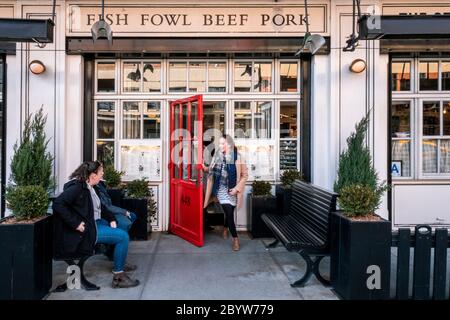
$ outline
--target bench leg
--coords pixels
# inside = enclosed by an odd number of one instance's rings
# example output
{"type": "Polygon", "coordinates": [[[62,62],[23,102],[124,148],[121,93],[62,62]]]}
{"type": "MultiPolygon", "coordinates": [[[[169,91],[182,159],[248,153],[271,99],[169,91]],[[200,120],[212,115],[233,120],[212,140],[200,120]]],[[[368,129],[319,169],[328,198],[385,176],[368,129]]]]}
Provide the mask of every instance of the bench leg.
{"type": "Polygon", "coordinates": [[[299,253],[304,260],[305,260],[307,268],[305,274],[302,278],[290,285],[293,287],[303,287],[309,280],[313,273],[316,277],[323,285],[328,286],[330,285],[330,281],[322,277],[320,273],[319,268],[320,263],[325,256],[317,256],[313,261],[310,256],[305,250],[301,250],[299,253]]]}
{"type": "Polygon", "coordinates": [[[274,248],[278,245],[279,241],[280,240],[276,239],[274,241],[265,246],[266,250],[271,249],[269,248],[274,248]]]}

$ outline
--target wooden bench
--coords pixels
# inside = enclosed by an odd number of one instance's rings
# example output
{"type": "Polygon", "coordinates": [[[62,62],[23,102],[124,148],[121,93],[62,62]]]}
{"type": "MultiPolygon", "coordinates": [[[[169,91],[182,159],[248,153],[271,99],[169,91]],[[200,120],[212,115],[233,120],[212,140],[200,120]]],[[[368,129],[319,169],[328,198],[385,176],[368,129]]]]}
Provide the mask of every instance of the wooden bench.
{"type": "Polygon", "coordinates": [[[299,287],[304,286],[313,273],[319,281],[327,286],[331,283],[321,276],[319,270],[319,264],[324,257],[330,255],[330,242],[329,221],[331,212],[336,210],[336,206],[337,194],[330,191],[299,180],[293,184],[291,203],[289,210],[289,214],[285,215],[271,214],[263,214],[262,219],[273,233],[276,240],[267,246],[267,249],[274,247],[280,242],[284,245],[287,250],[298,252],[305,261],[307,266],[306,273],[302,278],[290,285],[293,287],[299,287]],[[314,261],[311,257],[315,257],[314,261]]]}

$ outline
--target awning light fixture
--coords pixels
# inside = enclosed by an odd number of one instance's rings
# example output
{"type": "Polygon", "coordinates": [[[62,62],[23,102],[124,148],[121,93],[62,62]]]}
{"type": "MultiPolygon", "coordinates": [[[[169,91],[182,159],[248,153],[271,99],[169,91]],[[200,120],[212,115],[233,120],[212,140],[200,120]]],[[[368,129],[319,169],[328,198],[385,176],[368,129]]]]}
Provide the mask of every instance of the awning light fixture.
{"type": "Polygon", "coordinates": [[[309,28],[308,7],[307,0],[305,0],[305,7],[306,31],[301,48],[295,55],[297,56],[301,56],[305,54],[312,55],[314,55],[326,42],[323,36],[322,36],[318,34],[312,34],[309,32],[309,28]]]}
{"type": "Polygon", "coordinates": [[[104,0],[102,0],[102,12],[100,20],[95,23],[94,24],[91,29],[92,37],[94,42],[98,39],[107,39],[110,45],[112,45],[113,35],[112,30],[110,26],[104,19],[105,15],[104,14],[104,0]]]}

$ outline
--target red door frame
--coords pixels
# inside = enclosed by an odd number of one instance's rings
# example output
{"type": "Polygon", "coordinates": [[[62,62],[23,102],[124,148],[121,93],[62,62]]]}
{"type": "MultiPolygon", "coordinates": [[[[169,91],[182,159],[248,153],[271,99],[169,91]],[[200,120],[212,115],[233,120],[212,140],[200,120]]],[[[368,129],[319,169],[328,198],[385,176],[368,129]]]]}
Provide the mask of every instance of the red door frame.
{"type": "Polygon", "coordinates": [[[195,245],[200,247],[204,245],[203,232],[203,186],[202,182],[203,172],[202,168],[203,158],[203,95],[196,95],[190,97],[170,102],[170,159],[169,163],[170,173],[170,217],[169,232],[177,235],[195,245]],[[194,102],[197,102],[197,136],[194,136],[192,122],[192,108],[194,102]],[[183,134],[178,137],[173,137],[176,129],[186,129],[189,133],[187,147],[184,151],[183,134]],[[191,143],[197,141],[197,163],[192,165],[191,143]],[[187,180],[183,179],[183,160],[186,152],[189,156],[189,161],[187,165],[187,180]],[[174,163],[175,141],[178,140],[179,152],[178,157],[180,157],[178,163],[174,163]],[[182,128],[183,124],[183,108],[187,108],[187,128],[182,128]],[[178,128],[175,128],[175,108],[179,108],[178,128]],[[197,179],[194,183],[191,179],[193,170],[197,170],[197,179]],[[178,166],[178,177],[175,177],[175,167],[178,166]]]}

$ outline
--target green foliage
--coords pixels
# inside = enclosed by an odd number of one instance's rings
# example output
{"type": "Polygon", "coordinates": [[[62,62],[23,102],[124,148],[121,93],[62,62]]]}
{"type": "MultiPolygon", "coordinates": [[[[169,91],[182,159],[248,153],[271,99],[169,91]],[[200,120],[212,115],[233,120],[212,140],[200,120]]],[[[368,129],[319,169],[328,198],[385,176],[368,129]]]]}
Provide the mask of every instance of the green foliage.
{"type": "Polygon", "coordinates": [[[295,180],[300,180],[303,178],[301,173],[296,169],[294,169],[284,170],[280,177],[281,182],[283,186],[287,187],[291,187],[295,180]]]}
{"type": "Polygon", "coordinates": [[[151,193],[148,186],[148,183],[145,178],[141,179],[137,179],[130,182],[129,181],[126,188],[127,190],[127,197],[131,198],[140,199],[146,198],[150,196],[151,193]]]}
{"type": "Polygon", "coordinates": [[[334,191],[341,195],[339,201],[340,206],[344,211],[351,210],[343,213],[350,215],[361,215],[373,213],[379,206],[383,193],[389,188],[384,182],[380,184],[378,174],[373,166],[369,148],[365,144],[365,135],[368,127],[370,111],[355,127],[355,132],[351,133],[347,140],[347,149],[341,153],[340,158],[337,179],[334,185],[334,191]],[[351,204],[349,199],[354,202],[351,204]],[[360,210],[366,210],[364,213],[360,210]]]}
{"type": "Polygon", "coordinates": [[[29,186],[8,186],[5,198],[9,207],[13,212],[17,220],[26,220],[46,215],[49,203],[48,195],[45,189],[39,185],[33,185],[29,186]]]}
{"type": "Polygon", "coordinates": [[[352,217],[357,216],[363,216],[369,214],[373,214],[379,208],[381,201],[381,197],[384,191],[383,187],[375,190],[365,185],[355,184],[353,185],[346,186],[341,189],[340,198],[339,196],[338,200],[340,208],[344,211],[345,215],[352,217]]]}
{"type": "Polygon", "coordinates": [[[45,125],[48,117],[44,116],[42,106],[39,111],[34,116],[30,115],[26,118],[22,135],[22,142],[14,144],[14,153],[11,162],[11,175],[10,180],[13,185],[24,186],[40,185],[49,193],[53,191],[55,187],[55,183],[52,174],[53,157],[50,152],[47,152],[47,146],[49,142],[46,137],[45,130],[45,125]]]}
{"type": "Polygon", "coordinates": [[[106,165],[104,169],[104,179],[108,188],[116,188],[120,187],[121,183],[121,177],[123,176],[124,172],[119,171],[115,170],[114,166],[110,165],[106,165]]]}
{"type": "Polygon", "coordinates": [[[127,183],[126,190],[127,197],[137,199],[147,199],[147,223],[149,229],[152,222],[156,218],[157,210],[156,201],[155,203],[153,190],[149,188],[148,183],[145,178],[141,179],[137,179],[127,183]]]}
{"type": "Polygon", "coordinates": [[[252,192],[253,196],[267,196],[271,195],[271,186],[269,182],[265,181],[257,181],[255,180],[252,184],[252,192]]]}

